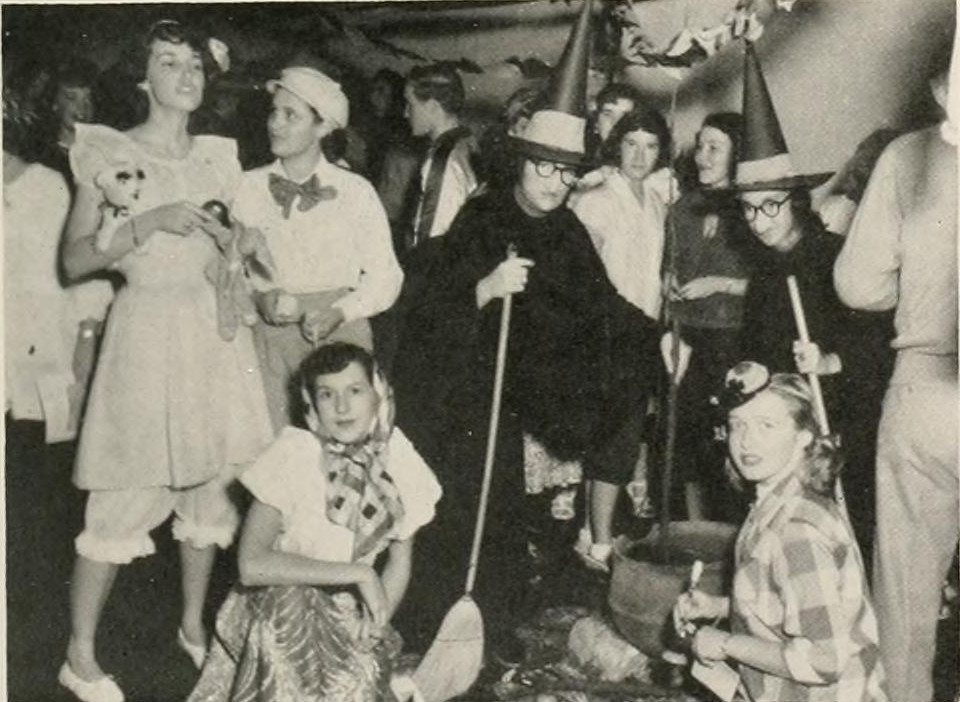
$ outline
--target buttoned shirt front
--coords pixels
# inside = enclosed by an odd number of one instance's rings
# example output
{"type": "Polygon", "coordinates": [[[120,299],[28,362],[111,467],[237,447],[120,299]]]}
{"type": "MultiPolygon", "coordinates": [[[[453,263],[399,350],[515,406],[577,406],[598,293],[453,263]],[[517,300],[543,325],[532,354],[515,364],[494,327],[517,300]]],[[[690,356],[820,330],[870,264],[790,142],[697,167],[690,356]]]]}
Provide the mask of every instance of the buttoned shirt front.
{"type": "Polygon", "coordinates": [[[302,212],[295,200],[287,219],[267,186],[272,173],[288,178],[281,161],[244,173],[235,201],[234,215],[246,225],[259,228],[263,233],[276,266],[272,279],[255,278],[254,283],[261,290],[280,288],[291,294],[313,293],[344,288],[351,290],[333,305],[341,309],[347,322],[372,316],[389,308],[398,297],[403,277],[393,249],[389,227],[383,207],[371,184],[362,177],[321,158],[314,171],[322,188],[335,188],[336,196],[325,200],[302,212]]]}

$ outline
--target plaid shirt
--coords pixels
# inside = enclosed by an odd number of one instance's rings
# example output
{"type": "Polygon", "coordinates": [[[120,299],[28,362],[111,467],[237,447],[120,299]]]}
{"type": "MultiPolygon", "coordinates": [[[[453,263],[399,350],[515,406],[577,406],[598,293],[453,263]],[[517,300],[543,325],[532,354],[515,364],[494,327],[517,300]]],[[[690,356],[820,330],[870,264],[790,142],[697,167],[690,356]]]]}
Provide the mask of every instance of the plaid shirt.
{"type": "Polygon", "coordinates": [[[739,535],[736,550],[736,572],[732,602],[731,627],[734,633],[741,633],[784,644],[784,658],[792,676],[784,678],[740,664],[741,695],[752,702],[886,702],[885,680],[879,652],[876,618],[868,594],[861,557],[850,528],[834,501],[805,489],[793,473],[753,507],[739,535]]]}

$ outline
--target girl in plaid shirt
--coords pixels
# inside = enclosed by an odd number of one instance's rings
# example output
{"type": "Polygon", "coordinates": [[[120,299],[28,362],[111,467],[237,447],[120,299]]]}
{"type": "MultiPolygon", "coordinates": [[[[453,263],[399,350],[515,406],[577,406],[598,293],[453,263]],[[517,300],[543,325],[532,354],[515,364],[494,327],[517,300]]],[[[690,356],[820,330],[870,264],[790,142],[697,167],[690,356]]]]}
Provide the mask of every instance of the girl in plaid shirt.
{"type": "Polygon", "coordinates": [[[677,616],[684,622],[729,619],[729,632],[712,625],[699,626],[691,641],[693,654],[707,666],[726,660],[737,667],[741,678],[736,698],[756,702],[886,702],[885,679],[879,656],[877,626],[861,558],[845,511],[835,500],[836,479],[842,461],[833,443],[818,434],[810,387],[798,374],[770,374],[763,365],[743,361],[728,373],[720,406],[728,411],[728,449],[737,477],[756,486],[756,499],[737,540],[736,565],[732,597],[717,597],[695,589],[683,594],[677,602],[677,616]]]}

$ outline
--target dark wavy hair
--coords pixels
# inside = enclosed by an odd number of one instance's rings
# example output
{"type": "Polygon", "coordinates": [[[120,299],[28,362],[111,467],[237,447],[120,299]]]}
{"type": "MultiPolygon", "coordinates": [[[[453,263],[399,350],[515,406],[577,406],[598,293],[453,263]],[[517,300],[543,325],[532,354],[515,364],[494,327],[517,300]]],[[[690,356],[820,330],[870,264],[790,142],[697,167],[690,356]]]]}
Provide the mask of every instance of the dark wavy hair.
{"type": "Polygon", "coordinates": [[[672,141],[671,135],[665,119],[660,112],[652,108],[640,106],[624,115],[614,127],[609,137],[602,147],[601,152],[601,159],[604,164],[619,166],[621,145],[624,138],[630,133],[641,130],[657,137],[660,149],[657,161],[653,170],[657,170],[667,165],[670,160],[672,141]]]}
{"type": "Polygon", "coordinates": [[[133,121],[132,126],[143,122],[149,114],[149,100],[146,95],[138,86],[145,80],[149,58],[155,41],[165,41],[176,45],[185,44],[200,55],[207,85],[220,74],[220,70],[209,49],[209,36],[201,28],[170,19],[165,19],[153,23],[125,54],[117,71],[122,77],[123,90],[132,90],[129,119],[133,121]]]}
{"type": "Polygon", "coordinates": [[[373,355],[365,349],[356,345],[344,342],[336,342],[320,346],[308,355],[301,365],[298,372],[300,382],[304,390],[312,395],[315,386],[319,376],[339,373],[348,367],[351,363],[356,362],[362,367],[368,379],[372,382],[375,371],[375,361],[373,355]]]}

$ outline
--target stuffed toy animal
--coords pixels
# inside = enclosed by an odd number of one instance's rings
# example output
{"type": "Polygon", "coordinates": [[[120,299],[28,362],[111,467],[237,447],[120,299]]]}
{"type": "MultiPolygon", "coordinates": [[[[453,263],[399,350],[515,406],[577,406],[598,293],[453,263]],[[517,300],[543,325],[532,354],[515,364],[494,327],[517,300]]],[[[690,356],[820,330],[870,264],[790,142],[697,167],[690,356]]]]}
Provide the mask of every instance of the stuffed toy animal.
{"type": "Polygon", "coordinates": [[[146,177],[143,169],[130,162],[121,162],[98,173],[94,181],[96,186],[103,192],[104,200],[100,206],[103,215],[100,227],[96,234],[96,246],[99,251],[105,251],[110,247],[116,230],[134,214],[138,204],[143,183],[146,177]]]}
{"type": "Polygon", "coordinates": [[[275,266],[264,236],[259,229],[246,227],[237,221],[231,222],[226,206],[221,201],[211,200],[203,205],[204,209],[216,216],[222,228],[211,233],[221,254],[206,270],[207,277],[217,290],[218,329],[222,339],[233,341],[240,323],[250,327],[255,324],[258,318],[246,272],[247,267],[256,267],[259,274],[266,279],[271,279],[275,266]]]}

